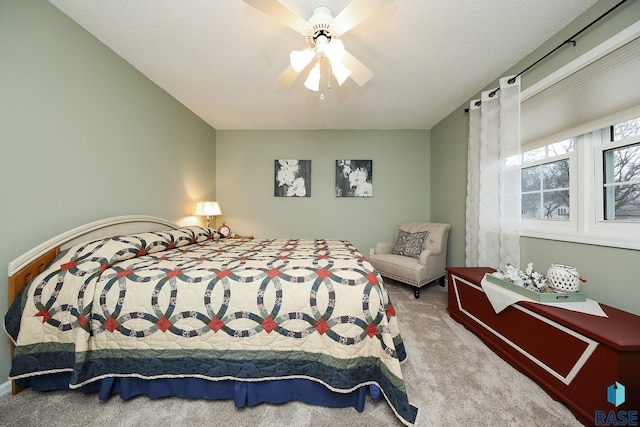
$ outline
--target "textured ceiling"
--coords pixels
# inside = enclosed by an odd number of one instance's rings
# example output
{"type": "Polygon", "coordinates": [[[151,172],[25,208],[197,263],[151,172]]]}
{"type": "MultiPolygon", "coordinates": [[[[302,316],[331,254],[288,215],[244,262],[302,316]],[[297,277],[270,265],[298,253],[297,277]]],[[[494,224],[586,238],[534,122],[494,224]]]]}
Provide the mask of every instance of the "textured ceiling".
{"type": "MultiPolygon", "coordinates": [[[[325,97],[304,88],[304,73],[289,87],[281,87],[275,82],[288,65],[289,51],[307,48],[304,36],[239,0],[49,0],[57,7],[196,114],[217,129],[429,129],[591,6],[597,0],[394,0],[342,36],[347,51],[373,71],[374,77],[362,88],[349,78],[342,86],[321,90],[325,97]]],[[[316,6],[328,6],[336,16],[351,0],[281,0],[283,4],[307,20],[316,6]]]]}

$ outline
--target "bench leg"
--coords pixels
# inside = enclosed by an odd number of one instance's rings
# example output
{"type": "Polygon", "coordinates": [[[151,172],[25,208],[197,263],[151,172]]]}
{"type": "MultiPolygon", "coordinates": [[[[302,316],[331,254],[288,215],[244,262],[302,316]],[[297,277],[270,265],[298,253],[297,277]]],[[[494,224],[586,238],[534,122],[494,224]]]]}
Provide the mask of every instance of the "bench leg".
{"type": "Polygon", "coordinates": [[[420,288],[416,288],[414,292],[414,295],[415,299],[418,299],[420,295],[420,288]]]}

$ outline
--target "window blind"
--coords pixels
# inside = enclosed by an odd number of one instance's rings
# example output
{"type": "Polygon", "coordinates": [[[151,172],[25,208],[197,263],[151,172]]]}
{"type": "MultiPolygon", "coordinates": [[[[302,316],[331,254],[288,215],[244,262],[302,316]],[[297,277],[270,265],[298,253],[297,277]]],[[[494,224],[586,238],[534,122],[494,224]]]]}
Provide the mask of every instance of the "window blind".
{"type": "MultiPolygon", "coordinates": [[[[523,101],[521,105],[521,145],[531,148],[578,135],[570,133],[578,128],[581,134],[608,125],[599,123],[600,119],[612,116],[620,112],[633,110],[640,105],[640,37],[636,38],[523,101]]],[[[633,117],[624,117],[621,121],[633,117]]]]}

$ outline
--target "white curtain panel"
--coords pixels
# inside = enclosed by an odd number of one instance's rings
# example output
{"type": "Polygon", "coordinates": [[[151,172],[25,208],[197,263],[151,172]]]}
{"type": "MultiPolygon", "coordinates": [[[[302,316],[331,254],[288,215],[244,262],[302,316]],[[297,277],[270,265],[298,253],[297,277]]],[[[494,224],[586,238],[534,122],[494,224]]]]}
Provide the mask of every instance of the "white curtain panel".
{"type": "Polygon", "coordinates": [[[490,97],[491,91],[483,92],[480,100],[471,101],[469,112],[469,124],[466,223],[466,266],[471,267],[479,266],[504,269],[507,264],[519,266],[520,249],[519,244],[520,208],[520,170],[519,166],[520,144],[520,78],[515,78],[513,83],[508,82],[514,77],[505,77],[500,80],[500,88],[490,97]]]}

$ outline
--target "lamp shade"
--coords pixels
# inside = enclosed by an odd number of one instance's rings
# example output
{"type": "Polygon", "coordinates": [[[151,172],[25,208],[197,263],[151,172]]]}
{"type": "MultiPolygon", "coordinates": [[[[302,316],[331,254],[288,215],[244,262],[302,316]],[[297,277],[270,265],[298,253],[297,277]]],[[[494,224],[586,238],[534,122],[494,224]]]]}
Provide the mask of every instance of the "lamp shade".
{"type": "Polygon", "coordinates": [[[205,201],[201,202],[197,202],[196,205],[194,215],[201,216],[217,216],[222,214],[220,207],[218,202],[213,201],[205,201]]]}
{"type": "Polygon", "coordinates": [[[345,50],[344,45],[342,41],[334,38],[328,43],[324,49],[324,54],[330,61],[335,62],[342,61],[345,55],[345,50]]]}
{"type": "Polygon", "coordinates": [[[350,70],[341,63],[337,61],[331,61],[331,70],[340,87],[351,74],[353,72],[350,70]]]}
{"type": "Polygon", "coordinates": [[[300,72],[311,62],[315,55],[315,52],[311,49],[307,49],[302,51],[292,51],[290,55],[290,62],[292,67],[296,72],[300,72]]]}
{"type": "Polygon", "coordinates": [[[308,77],[305,82],[304,86],[313,91],[319,91],[319,86],[321,75],[320,63],[318,61],[311,70],[308,77]]]}

